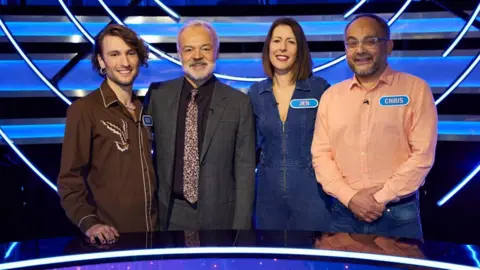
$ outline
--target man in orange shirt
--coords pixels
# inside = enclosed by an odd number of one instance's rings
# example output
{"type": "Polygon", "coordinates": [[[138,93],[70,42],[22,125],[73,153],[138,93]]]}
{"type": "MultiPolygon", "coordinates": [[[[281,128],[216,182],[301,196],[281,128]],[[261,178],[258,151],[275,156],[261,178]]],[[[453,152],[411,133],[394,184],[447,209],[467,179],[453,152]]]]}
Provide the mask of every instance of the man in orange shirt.
{"type": "Polygon", "coordinates": [[[345,44],[348,64],[355,74],[352,78],[339,83],[328,89],[322,96],[317,114],[312,150],[313,165],[317,180],[326,192],[334,197],[332,208],[332,231],[337,232],[369,233],[396,237],[423,238],[419,209],[418,189],[422,185],[433,164],[437,139],[437,111],[430,88],[424,80],[409,74],[392,70],[388,65],[387,58],[393,48],[389,26],[383,19],[375,15],[364,14],[356,17],[345,29],[345,44]]]}

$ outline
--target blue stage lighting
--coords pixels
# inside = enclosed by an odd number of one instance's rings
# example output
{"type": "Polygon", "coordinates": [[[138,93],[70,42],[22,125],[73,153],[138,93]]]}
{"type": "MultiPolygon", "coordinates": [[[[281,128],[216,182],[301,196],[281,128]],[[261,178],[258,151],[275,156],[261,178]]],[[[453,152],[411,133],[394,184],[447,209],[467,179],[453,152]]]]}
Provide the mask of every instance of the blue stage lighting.
{"type": "Polygon", "coordinates": [[[366,261],[370,262],[372,261],[405,265],[418,266],[427,268],[442,269],[471,270],[479,270],[474,267],[437,261],[395,256],[342,251],[314,249],[261,247],[192,247],[188,248],[174,248],[148,249],[117,251],[113,251],[70,255],[28,260],[0,264],[0,269],[8,269],[44,266],[54,264],[99,260],[126,258],[135,257],[139,259],[145,256],[182,256],[187,255],[192,258],[215,255],[247,255],[255,257],[255,255],[265,256],[266,255],[276,256],[280,255],[295,256],[307,256],[327,259],[334,258],[356,260],[366,261]]]}
{"type": "Polygon", "coordinates": [[[454,188],[445,195],[442,199],[437,202],[437,205],[441,207],[465,186],[480,170],[480,165],[478,165],[478,166],[454,188]]]}
{"type": "Polygon", "coordinates": [[[4,260],[8,259],[10,256],[15,247],[20,243],[17,242],[12,242],[8,248],[4,256],[4,260]]]}
{"type": "Polygon", "coordinates": [[[472,71],[475,67],[480,61],[480,53],[478,53],[476,57],[472,61],[469,65],[462,73],[452,84],[435,102],[436,105],[440,104],[445,98],[457,88],[460,84],[472,71]]]}
{"type": "Polygon", "coordinates": [[[480,269],[480,261],[477,254],[472,245],[466,245],[466,248],[471,252],[471,256],[475,263],[476,263],[477,267],[479,267],[480,269]]]}
{"type": "Polygon", "coordinates": [[[43,74],[28,57],[23,51],[18,44],[8,29],[8,28],[4,23],[2,19],[0,17],[0,26],[7,37],[11,43],[24,60],[28,65],[36,74],[50,89],[52,91],[66,103],[69,105],[71,104],[71,101],[60,91],[52,84],[50,82],[43,74]]]}
{"type": "Polygon", "coordinates": [[[57,187],[45,176],[31,163],[15,145],[13,141],[8,137],[1,127],[0,128],[0,135],[2,138],[17,155],[21,158],[24,163],[33,171],[48,185],[54,190],[57,192],[57,187]]]}
{"type": "Polygon", "coordinates": [[[176,21],[180,20],[180,16],[159,0],[154,0],[165,12],[169,14],[169,16],[174,18],[176,21]]]}
{"type": "MultiPolygon", "coordinates": [[[[260,81],[265,79],[265,77],[260,78],[246,77],[240,77],[221,74],[215,74],[218,78],[223,79],[235,81],[253,82],[260,81]]],[[[313,73],[323,70],[341,62],[346,59],[345,54],[331,61],[313,69],[313,73]]],[[[399,18],[410,4],[413,0],[407,0],[397,12],[388,20],[388,24],[391,25],[399,18]]],[[[149,44],[147,43],[150,49],[159,56],[167,59],[178,65],[182,64],[176,59],[172,57],[165,53],[158,50],[149,44]]],[[[120,24],[125,25],[114,13],[105,3],[103,0],[97,0],[113,20],[120,24]]]]}
{"type": "Polygon", "coordinates": [[[347,12],[344,14],[344,18],[348,18],[350,16],[355,12],[364,4],[368,1],[366,0],[362,0],[360,1],[347,12]]]}
{"type": "Polygon", "coordinates": [[[467,32],[475,20],[477,19],[480,12],[480,1],[479,3],[475,10],[461,31],[454,40],[451,44],[445,51],[442,55],[444,57],[448,56],[449,55],[464,36],[467,32]]]}
{"type": "Polygon", "coordinates": [[[85,29],[84,29],[82,25],[71,12],[63,1],[64,0],[58,0],[59,3],[67,14],[68,17],[72,19],[72,20],[72,21],[75,25],[89,41],[90,43],[94,44],[94,40],[91,35],[89,35],[88,31],[85,29]],[[75,18],[73,19],[71,18],[75,18]]]}

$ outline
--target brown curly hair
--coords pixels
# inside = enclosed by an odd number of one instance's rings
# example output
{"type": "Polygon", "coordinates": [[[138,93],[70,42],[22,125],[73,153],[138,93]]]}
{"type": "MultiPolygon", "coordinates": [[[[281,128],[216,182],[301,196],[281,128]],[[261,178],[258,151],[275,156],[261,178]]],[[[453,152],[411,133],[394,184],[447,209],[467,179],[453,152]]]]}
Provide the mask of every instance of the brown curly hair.
{"type": "Polygon", "coordinates": [[[103,77],[104,75],[100,73],[101,68],[97,56],[98,55],[102,56],[103,50],[102,44],[105,37],[108,36],[115,36],[120,38],[130,47],[135,49],[138,55],[141,66],[148,66],[148,62],[149,50],[143,40],[131,29],[125,26],[118,24],[108,24],[95,38],[95,43],[92,54],[91,59],[92,65],[94,70],[99,73],[99,75],[103,77]]]}

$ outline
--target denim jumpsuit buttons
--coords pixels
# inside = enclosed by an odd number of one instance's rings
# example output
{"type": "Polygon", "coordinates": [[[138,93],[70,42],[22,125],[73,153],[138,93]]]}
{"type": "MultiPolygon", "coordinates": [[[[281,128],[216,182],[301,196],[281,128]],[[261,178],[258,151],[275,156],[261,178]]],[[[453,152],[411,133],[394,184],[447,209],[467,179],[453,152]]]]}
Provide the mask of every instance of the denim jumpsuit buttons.
{"type": "Polygon", "coordinates": [[[317,77],[311,77],[304,80],[297,81],[288,111],[286,121],[282,123],[272,88],[272,80],[268,79],[254,84],[250,87],[249,94],[252,101],[257,134],[257,148],[260,152],[257,170],[255,214],[255,229],[272,230],[291,230],[328,231],[330,224],[330,216],[328,204],[330,200],[316,180],[312,166],[311,147],[315,124],[316,115],[320,98],[329,85],[324,79],[317,77]]]}

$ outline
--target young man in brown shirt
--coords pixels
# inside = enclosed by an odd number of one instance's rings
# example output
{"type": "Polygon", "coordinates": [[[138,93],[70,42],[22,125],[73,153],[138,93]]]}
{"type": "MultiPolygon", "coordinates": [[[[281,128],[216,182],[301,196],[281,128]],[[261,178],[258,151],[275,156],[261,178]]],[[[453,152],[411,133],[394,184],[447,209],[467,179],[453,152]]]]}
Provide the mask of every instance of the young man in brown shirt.
{"type": "Polygon", "coordinates": [[[110,25],[97,35],[92,60],[93,66],[105,80],[97,90],[75,102],[68,108],[60,171],[58,178],[58,189],[62,205],[69,219],[94,243],[96,237],[103,243],[113,243],[121,232],[149,232],[155,230],[157,225],[157,204],[156,195],[157,187],[151,154],[151,119],[143,113],[142,104],[132,91],[133,83],[138,74],[141,65],[147,65],[148,49],[135,32],[121,25],[110,25]]]}

